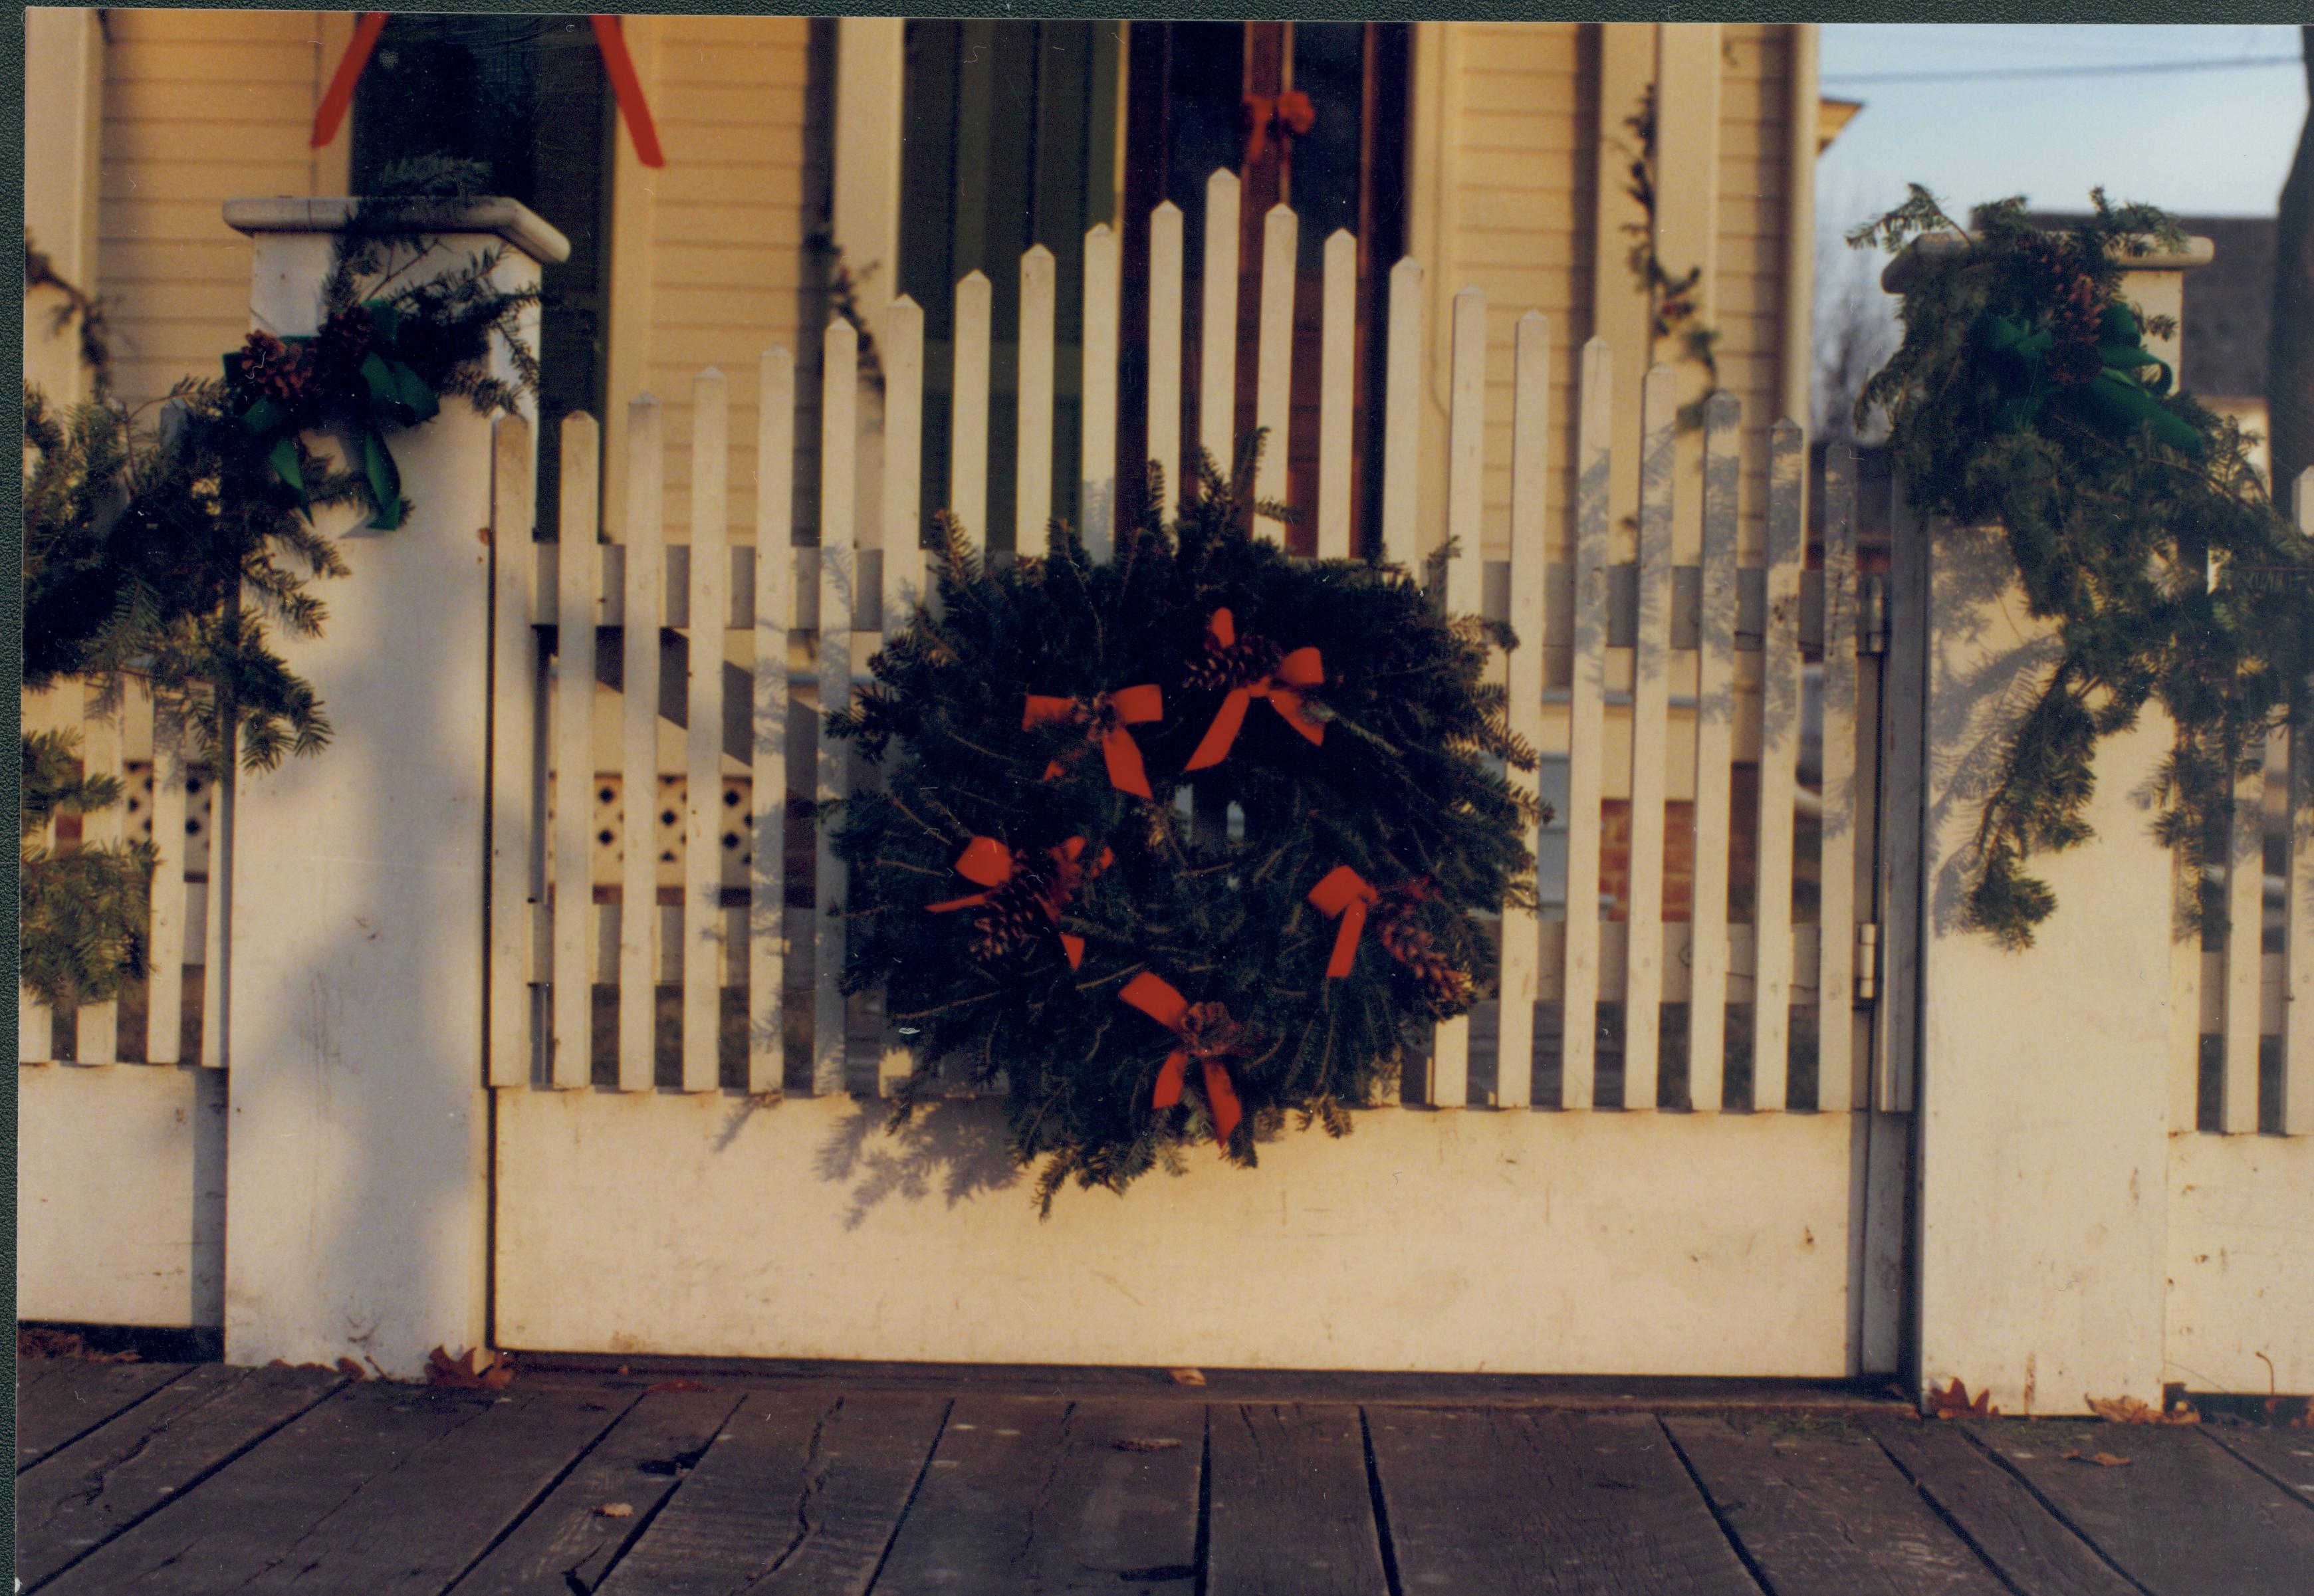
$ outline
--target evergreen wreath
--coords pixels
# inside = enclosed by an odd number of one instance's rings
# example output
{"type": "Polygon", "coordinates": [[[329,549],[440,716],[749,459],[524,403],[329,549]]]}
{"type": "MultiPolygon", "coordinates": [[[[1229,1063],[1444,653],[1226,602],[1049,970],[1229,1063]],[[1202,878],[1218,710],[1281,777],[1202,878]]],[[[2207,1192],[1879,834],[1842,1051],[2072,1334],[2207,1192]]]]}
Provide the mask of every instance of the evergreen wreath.
{"type": "Polygon", "coordinates": [[[2199,895],[2186,909],[2210,929],[2225,923],[2217,868],[2227,859],[2236,780],[2262,767],[2269,731],[2303,721],[2314,701],[2314,544],[2279,511],[2248,455],[2254,437],[2181,392],[2142,339],[2176,331],[2123,299],[2120,280],[2134,259],[2184,242],[2177,218],[2148,205],[2113,206],[2095,190],[2092,213],[2062,234],[2036,229],[2015,198],[1978,207],[1963,229],[1917,184],[1903,205],[1850,234],[1850,243],[1900,251],[1926,236],[1954,238],[1949,252],[1915,252],[1916,273],[1903,295],[1903,344],[1863,391],[1856,414],[1886,408],[1894,463],[1915,505],[1960,525],[2001,525],[2032,615],[2055,622],[2062,649],[2004,751],[1975,835],[1976,872],[1965,902],[1971,923],[2015,948],[2056,907],[2053,891],[2024,868],[2029,857],[2085,842],[2096,746],[2156,702],[2175,722],[2177,742],[2157,782],[2157,834],[2178,853],[2199,895]]]}
{"type": "MultiPolygon", "coordinates": [[[[1208,1135],[1243,1165],[1291,1113],[1343,1135],[1349,1107],[1376,1102],[1437,1018],[1464,1013],[1495,975],[1488,916],[1533,901],[1529,834],[1544,813],[1499,767],[1533,768],[1535,754],[1508,731],[1504,689],[1482,680],[1490,645],[1513,639],[1478,617],[1443,618],[1407,573],[1356,560],[1298,561],[1250,533],[1252,516],[1291,514],[1251,498],[1257,435],[1226,481],[1206,457],[1177,520],[1122,526],[1112,562],[1094,565],[1073,532],[1055,522],[1044,556],[985,562],[951,516],[937,517],[937,609],[919,611],[870,664],[874,678],[829,725],[874,763],[902,743],[883,791],[861,791],[839,806],[835,849],[850,868],[847,992],[876,988],[917,1061],[895,1105],[899,1118],[941,1089],[944,1064],[1007,1091],[1011,1150],[1024,1165],[1044,1159],[1035,1191],[1043,1210],[1065,1181],[1118,1189],[1208,1135]]],[[[1165,504],[1164,484],[1153,468],[1147,504],[1165,504]]]]}

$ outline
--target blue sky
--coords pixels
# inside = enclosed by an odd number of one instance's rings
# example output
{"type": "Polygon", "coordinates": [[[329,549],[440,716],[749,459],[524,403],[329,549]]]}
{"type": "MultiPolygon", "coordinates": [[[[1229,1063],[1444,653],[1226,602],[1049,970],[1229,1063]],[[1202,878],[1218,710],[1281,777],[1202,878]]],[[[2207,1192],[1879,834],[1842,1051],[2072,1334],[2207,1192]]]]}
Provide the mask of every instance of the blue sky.
{"type": "Polygon", "coordinates": [[[2023,192],[2036,207],[2070,210],[2085,207],[2089,188],[2101,182],[2113,198],[2145,200],[2186,215],[2273,215],[2308,108],[2296,27],[2236,25],[2021,25],[1827,24],[1821,30],[1824,93],[1867,106],[1823,159],[1818,175],[1820,224],[1841,227],[1895,203],[1908,181],[1922,181],[1957,214],[1982,200],[2023,192]],[[2175,64],[2280,57],[2291,64],[2178,71],[2175,64]],[[2159,68],[2127,74],[2040,75],[2066,69],[2129,66],[2159,68]],[[2029,72],[2036,75],[1930,78],[1924,75],[2029,72]]]}

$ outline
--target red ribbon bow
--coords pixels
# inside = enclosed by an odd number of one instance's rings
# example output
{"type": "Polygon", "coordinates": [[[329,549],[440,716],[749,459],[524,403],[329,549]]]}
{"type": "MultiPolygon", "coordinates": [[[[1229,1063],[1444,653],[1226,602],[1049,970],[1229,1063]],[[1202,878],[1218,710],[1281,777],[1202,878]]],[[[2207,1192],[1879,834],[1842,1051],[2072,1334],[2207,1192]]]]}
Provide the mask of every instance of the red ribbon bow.
{"type": "MultiPolygon", "coordinates": [[[[958,873],[991,890],[928,905],[929,913],[946,913],[988,904],[1015,876],[1018,867],[1014,851],[994,838],[976,835],[955,864],[958,873]]],[[[1082,862],[1087,845],[1085,838],[1078,835],[1048,851],[1054,865],[1053,883],[1039,901],[1056,928],[1063,910],[1082,885],[1112,863],[1113,852],[1104,846],[1089,868],[1082,862]]],[[[1085,948],[1084,939],[1067,932],[1056,932],[1072,969],[1081,968],[1085,948]]]]}
{"type": "MultiPolygon", "coordinates": [[[[1210,727],[1185,767],[1192,772],[1218,764],[1233,745],[1253,699],[1267,701],[1287,724],[1313,745],[1321,745],[1325,727],[1303,712],[1303,690],[1321,684],[1324,679],[1320,650],[1306,646],[1285,654],[1279,663],[1261,679],[1232,687],[1210,727]]],[[[1217,609],[1209,621],[1207,649],[1217,654],[1233,648],[1238,640],[1231,610],[1217,609]]]]}
{"type": "MultiPolygon", "coordinates": [[[[665,166],[653,120],[616,15],[595,14],[589,19],[615,99],[626,121],[641,164],[654,168],[665,166]]],[[[311,144],[316,149],[332,141],[349,107],[359,79],[387,22],[387,13],[365,13],[360,21],[316,113],[311,144]]]]}
{"type": "Polygon", "coordinates": [[[1203,1089],[1219,1141],[1225,1145],[1242,1118],[1242,1108],[1228,1073],[1226,1059],[1238,1051],[1239,1030],[1221,1004],[1190,1005],[1178,991],[1161,978],[1144,970],[1121,991],[1120,997],[1175,1033],[1180,1041],[1161,1068],[1153,1096],[1153,1107],[1161,1109],[1179,1104],[1185,1088],[1188,1066],[1193,1058],[1201,1064],[1203,1089]]]}
{"type": "Polygon", "coordinates": [[[1358,942],[1370,910],[1379,898],[1380,893],[1347,865],[1335,867],[1306,896],[1325,916],[1340,920],[1327,972],[1328,978],[1341,978],[1350,974],[1358,942]]]}
{"type": "Polygon", "coordinates": [[[1250,132],[1244,163],[1249,167],[1259,160],[1266,151],[1268,138],[1274,127],[1282,147],[1294,136],[1309,132],[1315,122],[1315,108],[1307,94],[1291,88],[1276,95],[1246,94],[1243,102],[1250,132]]]}
{"type": "MultiPolygon", "coordinates": [[[[1099,740],[1112,786],[1144,799],[1154,799],[1138,747],[1127,727],[1162,719],[1161,690],[1157,684],[1142,684],[1097,695],[1091,701],[1069,697],[1028,694],[1021,725],[1025,731],[1053,722],[1077,723],[1086,727],[1089,740],[1099,740]]],[[[1051,780],[1063,773],[1065,762],[1056,758],[1048,763],[1042,780],[1051,780]]]]}

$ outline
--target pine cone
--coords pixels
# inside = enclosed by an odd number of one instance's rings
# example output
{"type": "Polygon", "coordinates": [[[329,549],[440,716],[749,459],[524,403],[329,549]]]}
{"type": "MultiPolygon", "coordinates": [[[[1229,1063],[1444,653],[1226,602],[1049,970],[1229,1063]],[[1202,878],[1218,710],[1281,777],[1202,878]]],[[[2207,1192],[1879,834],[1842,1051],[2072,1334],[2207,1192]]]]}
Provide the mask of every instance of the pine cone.
{"type": "Polygon", "coordinates": [[[1053,925],[1052,904],[1057,869],[1049,855],[1031,851],[1016,855],[1012,877],[991,891],[987,904],[974,920],[970,947],[975,957],[987,961],[1003,957],[1028,945],[1053,925]]]}
{"type": "Polygon", "coordinates": [[[2042,234],[2026,238],[2018,245],[2024,281],[2037,313],[2045,318],[2054,342],[2045,367],[2053,380],[2063,385],[2092,379],[2103,365],[2097,355],[2103,308],[2097,285],[2086,269],[2078,242],[2068,236],[2042,234]]]}
{"type": "Polygon", "coordinates": [[[1466,1010],[1474,997],[1475,986],[1469,974],[1457,967],[1439,950],[1430,931],[1420,922],[1418,904],[1430,895],[1426,884],[1418,881],[1381,895],[1370,915],[1384,949],[1409,970],[1435,1010],[1444,1014],[1466,1010]]]}
{"type": "Polygon", "coordinates": [[[315,364],[320,370],[342,377],[350,377],[375,343],[375,329],[368,310],[356,304],[331,314],[316,336],[314,345],[315,364]]]}
{"type": "Polygon", "coordinates": [[[1244,1028],[1230,1015],[1225,1006],[1215,1001],[1191,1004],[1183,1014],[1178,1030],[1184,1052],[1197,1060],[1227,1058],[1242,1052],[1244,1028]]]}
{"type": "Polygon", "coordinates": [[[308,376],[299,352],[268,333],[255,330],[248,334],[240,355],[235,376],[238,385],[250,395],[273,399],[286,406],[294,405],[304,394],[308,376]]]}
{"type": "Polygon", "coordinates": [[[1250,632],[1239,633],[1235,642],[1223,647],[1208,632],[1204,639],[1204,652],[1188,665],[1186,681],[1194,689],[1223,692],[1265,681],[1277,669],[1284,657],[1284,650],[1272,640],[1250,632]]]}

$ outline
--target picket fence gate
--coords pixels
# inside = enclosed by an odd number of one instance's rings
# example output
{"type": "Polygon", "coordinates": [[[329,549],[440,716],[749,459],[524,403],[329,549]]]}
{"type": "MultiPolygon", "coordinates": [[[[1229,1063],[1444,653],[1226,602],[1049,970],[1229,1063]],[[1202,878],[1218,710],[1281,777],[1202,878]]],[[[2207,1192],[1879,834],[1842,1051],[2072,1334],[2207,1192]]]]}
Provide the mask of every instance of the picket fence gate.
{"type": "MultiPolygon", "coordinates": [[[[842,995],[843,872],[823,830],[807,865],[788,831],[791,799],[824,805],[852,790],[846,748],[799,712],[841,702],[925,592],[927,515],[943,505],[985,537],[991,292],[978,271],[958,286],[951,478],[937,499],[922,484],[923,313],[904,296],[880,318],[883,503],[872,526],[858,507],[859,341],[851,322],[831,321],[821,345],[818,543],[791,547],[797,363],[784,348],[760,358],[754,545],[728,538],[729,378],[706,370],[693,383],[688,545],[666,543],[662,406],[646,394],[629,407],[626,517],[620,542],[602,541],[598,424],[582,414],[561,422],[561,524],[525,582],[517,543],[502,544],[496,609],[490,1078],[495,1086],[830,1093],[890,1081],[910,1066],[905,1045],[842,995]],[[788,1072],[786,1038],[808,1034],[808,1065],[788,1072]],[[663,1028],[680,1034],[664,1076],[658,1062],[663,1028]]],[[[1601,896],[1603,798],[1629,801],[1627,916],[1505,914],[1496,1058],[1532,1058],[1537,1002],[1648,1016],[1683,1002],[1684,1107],[1849,1110],[1873,1040],[1858,1024],[1857,933],[1878,892],[1859,768],[1859,604],[1852,457],[1834,454],[1821,573],[1806,570],[1803,437],[1788,421],[1770,429],[1763,562],[1738,567],[1741,415],[1725,392],[1703,407],[1701,547],[1683,563],[1673,549],[1678,375],[1657,366],[1643,384],[1636,562],[1613,563],[1608,489],[1613,411],[1607,345],[1582,348],[1570,567],[1550,565],[1550,325],[1533,313],[1515,329],[1508,561],[1482,560],[1488,305],[1479,289],[1453,299],[1446,525],[1417,526],[1419,423],[1385,428],[1380,558],[1434,573],[1449,613],[1482,612],[1490,587],[1521,645],[1496,661],[1507,675],[1513,731],[1566,763],[1566,902],[1601,896]],[[1758,765],[1753,922],[1729,924],[1730,784],[1737,760],[1758,765]],[[1665,798],[1691,764],[1691,920],[1665,922],[1665,798]],[[1816,923],[1794,924],[1795,811],[1806,801],[1820,811],[1824,857],[1816,923]],[[1821,659],[1822,761],[1815,793],[1800,789],[1804,630],[1821,659]],[[1796,1005],[1817,1036],[1814,1089],[1793,1099],[1788,1066],[1796,1005]],[[1753,1076],[1740,1101],[1726,1098],[1731,1002],[1753,1076]],[[1570,656],[1565,684],[1546,693],[1546,651],[1570,656]]],[[[1328,559],[1349,555],[1356,240],[1340,231],[1326,241],[1320,369],[1291,371],[1296,216],[1281,205],[1265,217],[1255,419],[1282,438],[1295,381],[1319,386],[1316,549],[1328,559]]],[[[1113,548],[1120,446],[1116,419],[1118,241],[1105,225],[1087,234],[1080,487],[1085,543],[1098,560],[1113,548]]],[[[1052,255],[1039,245],[1021,260],[1016,543],[1041,546],[1053,471],[1055,306],[1052,255]]],[[[1182,214],[1169,202],[1153,211],[1147,458],[1181,481],[1182,214]]],[[[1423,269],[1410,259],[1392,268],[1385,414],[1419,417],[1423,269]]],[[[1553,1098],[1536,1106],[1529,1069],[1497,1065],[1495,1107],[1598,1106],[1599,1027],[1565,1024],[1553,1098]]],[[[1207,188],[1206,324],[1236,325],[1237,180],[1217,172],[1207,188]]],[[[1238,350],[1223,337],[1199,352],[1200,446],[1228,459],[1238,350]]],[[[1470,1019],[1439,1026],[1426,1074],[1408,1094],[1440,1108],[1471,1101],[1470,1019]]],[[[1661,1063],[1657,1027],[1623,1027],[1621,1105],[1656,1107],[1661,1063]]],[[[530,524],[525,423],[500,423],[498,525],[530,524]]],[[[1285,450],[1263,454],[1258,490],[1285,498],[1285,450]]]]}

